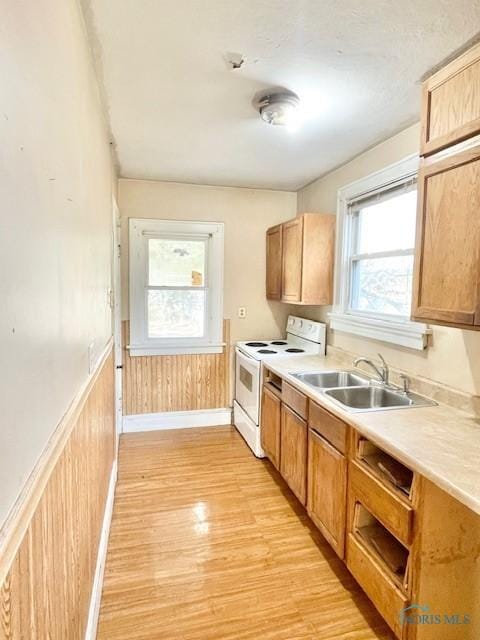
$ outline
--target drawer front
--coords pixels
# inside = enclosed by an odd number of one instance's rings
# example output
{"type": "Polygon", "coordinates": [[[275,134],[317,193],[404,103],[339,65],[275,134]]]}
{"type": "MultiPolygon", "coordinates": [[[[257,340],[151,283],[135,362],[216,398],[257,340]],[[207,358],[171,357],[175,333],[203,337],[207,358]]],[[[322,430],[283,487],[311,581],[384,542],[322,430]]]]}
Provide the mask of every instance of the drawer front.
{"type": "Polygon", "coordinates": [[[297,413],[301,417],[306,420],[307,414],[307,397],[302,393],[296,389],[291,385],[284,381],[282,385],[282,401],[297,413]]]}
{"type": "Polygon", "coordinates": [[[322,408],[314,402],[309,401],[309,426],[315,431],[319,433],[332,445],[339,451],[345,454],[347,449],[347,442],[348,428],[345,423],[322,408]]]}
{"type": "Polygon", "coordinates": [[[347,566],[360,585],[365,591],[387,623],[400,640],[403,636],[403,626],[400,621],[401,610],[408,606],[408,599],[394,584],[372,557],[356,539],[353,534],[349,534],[347,540],[347,566]]]}
{"type": "Polygon", "coordinates": [[[405,503],[378,480],[366,471],[356,462],[352,461],[350,465],[350,486],[354,497],[358,498],[373,515],[378,518],[387,529],[403,543],[408,546],[412,542],[414,509],[405,503]]]}

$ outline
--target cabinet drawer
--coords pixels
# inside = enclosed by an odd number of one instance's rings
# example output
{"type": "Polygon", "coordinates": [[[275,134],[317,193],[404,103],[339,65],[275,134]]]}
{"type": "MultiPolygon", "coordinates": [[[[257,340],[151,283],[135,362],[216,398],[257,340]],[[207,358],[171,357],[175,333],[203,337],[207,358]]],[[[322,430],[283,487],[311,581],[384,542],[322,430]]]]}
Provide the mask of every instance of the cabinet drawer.
{"type": "Polygon", "coordinates": [[[302,393],[286,382],[284,380],[282,387],[282,401],[298,414],[298,415],[304,419],[306,419],[307,415],[307,397],[302,393]]]}
{"type": "Polygon", "coordinates": [[[403,626],[400,622],[400,613],[408,604],[408,599],[395,585],[376,562],[356,539],[353,534],[349,534],[347,540],[347,566],[360,585],[364,590],[380,613],[399,639],[403,637],[403,626]]]}
{"type": "Polygon", "coordinates": [[[372,475],[368,473],[356,462],[352,461],[350,465],[350,488],[354,498],[358,498],[367,508],[388,530],[404,544],[408,546],[411,542],[413,529],[413,508],[404,502],[372,475]]]}
{"type": "Polygon", "coordinates": [[[315,431],[319,433],[340,452],[345,454],[347,447],[347,440],[348,428],[345,423],[328,412],[315,403],[311,401],[309,403],[309,426],[315,431]]]}

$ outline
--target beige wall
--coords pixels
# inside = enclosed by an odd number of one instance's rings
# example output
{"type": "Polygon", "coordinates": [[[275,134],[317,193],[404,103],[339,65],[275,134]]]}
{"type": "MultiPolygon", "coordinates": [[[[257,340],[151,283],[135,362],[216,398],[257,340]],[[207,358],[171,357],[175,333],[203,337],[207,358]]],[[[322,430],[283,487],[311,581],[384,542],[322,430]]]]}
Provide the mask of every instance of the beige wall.
{"type": "MultiPolygon", "coordinates": [[[[440,327],[433,327],[432,346],[423,352],[414,351],[335,331],[330,334],[330,343],[357,354],[374,355],[380,351],[391,365],[417,375],[425,377],[474,394],[480,394],[480,333],[440,327]]],[[[356,158],[344,166],[309,185],[298,192],[298,212],[309,211],[335,212],[337,192],[339,188],[385,167],[419,150],[420,128],[416,124],[356,158]]],[[[328,309],[319,307],[296,308],[297,313],[316,319],[325,319],[328,309]]]]}
{"type": "Polygon", "coordinates": [[[111,333],[111,314],[107,302],[107,289],[110,285],[112,167],[109,144],[79,7],[76,0],[44,0],[40,2],[1,2],[2,29],[0,135],[0,199],[1,205],[0,250],[0,324],[2,368],[0,400],[0,526],[59,421],[87,377],[89,370],[88,345],[93,342],[96,355],[100,354],[111,333]]]}
{"type": "Polygon", "coordinates": [[[267,301],[265,297],[265,232],[267,228],[295,216],[296,212],[296,194],[290,192],[207,186],[151,181],[120,179],[119,184],[119,205],[122,217],[122,297],[123,319],[128,319],[128,217],[188,220],[205,220],[225,223],[224,310],[224,316],[231,319],[231,341],[271,336],[275,337],[284,333],[289,306],[267,301]],[[247,307],[247,316],[244,320],[237,317],[237,309],[240,305],[247,307]]]}

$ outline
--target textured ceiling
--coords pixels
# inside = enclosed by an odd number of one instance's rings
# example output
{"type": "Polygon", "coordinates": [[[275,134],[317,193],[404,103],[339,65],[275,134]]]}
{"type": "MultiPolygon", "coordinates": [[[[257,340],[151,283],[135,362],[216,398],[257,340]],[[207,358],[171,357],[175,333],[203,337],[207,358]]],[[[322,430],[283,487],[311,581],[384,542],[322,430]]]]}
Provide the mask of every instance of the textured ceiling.
{"type": "Polygon", "coordinates": [[[84,10],[108,110],[122,177],[295,190],[419,119],[420,78],[476,35],[480,28],[480,2],[471,0],[363,0],[107,0],[84,0],[84,10]],[[255,93],[272,86],[283,86],[298,93],[305,110],[303,127],[294,132],[263,123],[251,104],[255,93]],[[228,51],[244,54],[246,63],[238,70],[229,69],[224,58],[228,51]]]}

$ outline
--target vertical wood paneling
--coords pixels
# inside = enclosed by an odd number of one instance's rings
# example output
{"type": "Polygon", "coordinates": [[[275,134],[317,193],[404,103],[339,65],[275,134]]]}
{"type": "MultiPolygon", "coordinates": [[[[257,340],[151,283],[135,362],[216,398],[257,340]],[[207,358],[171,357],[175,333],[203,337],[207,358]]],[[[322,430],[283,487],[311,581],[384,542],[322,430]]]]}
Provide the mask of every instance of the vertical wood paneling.
{"type": "Polygon", "coordinates": [[[114,456],[114,401],[113,358],[111,353],[104,363],[101,371],[86,400],[64,448],[54,467],[8,574],[1,587],[0,596],[0,640],[82,640],[85,632],[107,493],[114,456]]]}
{"type": "Polygon", "coordinates": [[[226,407],[230,404],[229,321],[224,319],[224,339],[226,346],[221,354],[187,354],[167,356],[141,356],[131,357],[127,349],[129,330],[129,322],[123,322],[124,367],[123,372],[123,391],[124,415],[173,411],[209,409],[226,407]]]}

